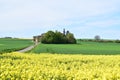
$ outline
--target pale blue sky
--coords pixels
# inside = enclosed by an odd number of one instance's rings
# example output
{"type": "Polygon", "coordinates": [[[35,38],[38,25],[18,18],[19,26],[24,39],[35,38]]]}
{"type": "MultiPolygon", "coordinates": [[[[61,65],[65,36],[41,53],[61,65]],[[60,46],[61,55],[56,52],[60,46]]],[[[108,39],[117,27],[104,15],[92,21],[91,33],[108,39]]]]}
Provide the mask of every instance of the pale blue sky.
{"type": "Polygon", "coordinates": [[[94,38],[95,35],[99,35],[104,39],[120,39],[120,0],[0,0],[0,37],[10,36],[14,37],[27,38],[32,38],[33,35],[38,35],[45,32],[49,30],[54,30],[62,31],[63,29],[64,28],[68,30],[74,34],[76,38],[94,38]]]}

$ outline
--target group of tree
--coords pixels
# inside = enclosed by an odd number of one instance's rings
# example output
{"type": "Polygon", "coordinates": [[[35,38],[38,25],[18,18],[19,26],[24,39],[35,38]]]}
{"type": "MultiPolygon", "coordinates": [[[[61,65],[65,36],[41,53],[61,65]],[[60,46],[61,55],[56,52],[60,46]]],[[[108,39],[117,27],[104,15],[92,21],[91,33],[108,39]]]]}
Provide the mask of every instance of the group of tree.
{"type": "Polygon", "coordinates": [[[106,42],[104,43],[110,42],[114,42],[112,43],[116,42],[114,43],[120,43],[120,40],[116,39],[118,40],[107,40],[101,39],[99,35],[97,35],[93,38],[95,38],[95,41],[100,42],[106,42]]]}
{"type": "Polygon", "coordinates": [[[49,31],[45,33],[44,34],[41,39],[41,42],[47,44],[75,44],[76,42],[76,40],[73,34],[68,31],[65,33],[66,32],[62,33],[58,31],[53,32],[55,31],[49,31]]]}

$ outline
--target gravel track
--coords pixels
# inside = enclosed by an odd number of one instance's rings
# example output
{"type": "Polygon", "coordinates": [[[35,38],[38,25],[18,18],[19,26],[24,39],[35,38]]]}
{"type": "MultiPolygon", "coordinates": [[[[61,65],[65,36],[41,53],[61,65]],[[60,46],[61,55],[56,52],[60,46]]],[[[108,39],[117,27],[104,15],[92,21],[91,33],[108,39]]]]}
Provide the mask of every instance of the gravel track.
{"type": "Polygon", "coordinates": [[[38,43],[34,45],[33,45],[21,50],[15,52],[17,52],[23,53],[29,51],[37,46],[39,43],[38,43]]]}

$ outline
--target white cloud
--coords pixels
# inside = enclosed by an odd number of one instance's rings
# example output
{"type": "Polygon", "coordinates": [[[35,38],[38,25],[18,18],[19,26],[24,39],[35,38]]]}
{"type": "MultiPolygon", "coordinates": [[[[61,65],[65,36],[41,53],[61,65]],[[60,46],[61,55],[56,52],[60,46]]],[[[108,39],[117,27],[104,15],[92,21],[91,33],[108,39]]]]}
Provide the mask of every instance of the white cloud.
{"type": "Polygon", "coordinates": [[[113,20],[107,20],[103,21],[105,20],[101,21],[97,21],[91,22],[86,23],[86,26],[91,27],[101,27],[105,28],[106,27],[110,27],[116,25],[120,25],[120,20],[115,20],[111,19],[113,20]]]}
{"type": "Polygon", "coordinates": [[[42,21],[54,21],[59,20],[57,21],[61,20],[77,17],[88,17],[104,14],[108,12],[114,11],[115,10],[117,5],[115,3],[114,4],[112,0],[108,2],[108,0],[107,1],[91,0],[92,1],[84,0],[65,0],[67,1],[63,0],[50,0],[52,1],[46,0],[42,1],[37,0],[33,1],[31,0],[27,1],[21,0],[19,2],[15,0],[12,0],[12,2],[6,2],[11,4],[8,4],[8,7],[11,7],[10,11],[6,13],[2,13],[4,14],[2,16],[6,17],[5,16],[9,18],[10,17],[14,18],[18,17],[33,18],[38,18],[42,21]]]}
{"type": "Polygon", "coordinates": [[[115,25],[120,25],[120,19],[114,20],[116,19],[107,19],[103,18],[103,20],[99,20],[98,16],[101,17],[109,15],[107,14],[112,14],[119,11],[119,7],[120,1],[118,0],[0,0],[0,22],[1,31],[12,31],[28,29],[34,29],[34,28],[43,30],[47,28],[50,29],[56,28],[58,27],[57,25],[63,26],[74,25],[76,25],[72,27],[80,28],[77,30],[82,29],[88,29],[91,27],[101,27],[115,25]],[[96,18],[96,22],[95,20],[92,20],[92,18],[96,18]],[[91,20],[88,20],[89,19],[91,20]]]}

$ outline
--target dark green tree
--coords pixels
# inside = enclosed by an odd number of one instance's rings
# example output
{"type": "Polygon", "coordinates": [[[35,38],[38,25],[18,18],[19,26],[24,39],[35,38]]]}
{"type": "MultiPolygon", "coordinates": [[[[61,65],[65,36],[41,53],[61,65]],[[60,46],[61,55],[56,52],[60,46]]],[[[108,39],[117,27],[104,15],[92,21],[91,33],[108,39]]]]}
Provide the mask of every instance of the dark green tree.
{"type": "Polygon", "coordinates": [[[41,42],[44,43],[51,44],[49,43],[54,43],[55,37],[55,33],[52,31],[47,31],[49,32],[45,33],[41,39],[41,42]]]}
{"type": "Polygon", "coordinates": [[[63,33],[59,32],[55,32],[56,36],[56,40],[55,40],[57,44],[67,43],[67,41],[66,37],[63,33]]]}
{"type": "Polygon", "coordinates": [[[69,32],[68,31],[66,35],[63,33],[56,31],[57,32],[49,31],[43,35],[41,39],[41,42],[47,44],[70,44],[68,43],[72,44],[76,43],[76,41],[73,34],[69,32]]]}
{"type": "Polygon", "coordinates": [[[66,34],[66,36],[68,43],[75,44],[76,42],[76,40],[73,34],[69,32],[69,33],[66,34]]]}

